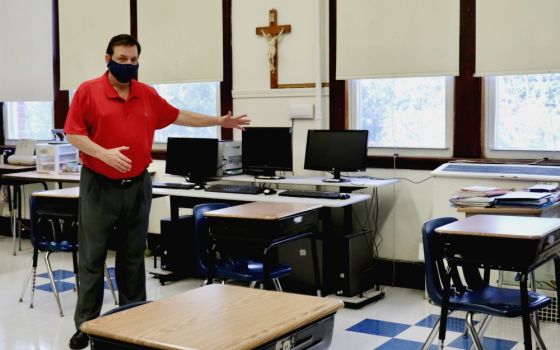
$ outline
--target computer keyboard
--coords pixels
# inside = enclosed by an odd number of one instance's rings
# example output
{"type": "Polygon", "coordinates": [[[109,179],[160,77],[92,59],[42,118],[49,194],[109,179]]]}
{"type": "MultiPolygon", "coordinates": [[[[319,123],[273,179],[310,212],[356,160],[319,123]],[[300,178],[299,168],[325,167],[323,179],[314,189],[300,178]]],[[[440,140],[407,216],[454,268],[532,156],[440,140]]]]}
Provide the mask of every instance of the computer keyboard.
{"type": "Polygon", "coordinates": [[[346,199],[351,198],[349,194],[345,193],[326,191],[314,191],[292,190],[286,190],[278,194],[279,196],[298,197],[314,198],[325,199],[346,199]]]}
{"type": "Polygon", "coordinates": [[[152,185],[153,188],[159,188],[178,189],[191,189],[195,187],[195,185],[193,184],[176,183],[166,182],[153,182],[152,185]]]}
{"type": "Polygon", "coordinates": [[[215,184],[205,188],[205,191],[214,192],[232,193],[245,194],[258,194],[263,192],[263,188],[253,186],[241,185],[231,185],[219,184],[215,184]]]}

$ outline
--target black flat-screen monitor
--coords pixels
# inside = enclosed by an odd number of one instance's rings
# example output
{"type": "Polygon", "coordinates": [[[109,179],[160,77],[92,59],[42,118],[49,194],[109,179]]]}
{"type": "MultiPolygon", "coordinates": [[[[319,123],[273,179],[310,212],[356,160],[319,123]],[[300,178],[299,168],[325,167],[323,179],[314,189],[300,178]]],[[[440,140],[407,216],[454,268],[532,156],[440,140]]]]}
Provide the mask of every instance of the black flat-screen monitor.
{"type": "Polygon", "coordinates": [[[279,179],[283,177],[277,175],[275,171],[292,171],[292,129],[289,127],[250,127],[245,129],[242,134],[242,165],[245,173],[253,175],[259,178],[279,179]]]}
{"type": "Polygon", "coordinates": [[[335,177],[322,180],[328,182],[346,182],[349,181],[340,177],[340,171],[362,171],[366,169],[368,134],[368,130],[309,130],[307,137],[304,168],[310,170],[332,171],[335,177]]]}
{"type": "Polygon", "coordinates": [[[169,137],[167,142],[166,161],[166,173],[185,177],[188,181],[203,186],[208,178],[216,176],[218,151],[218,139],[202,138],[191,138],[169,137]]]}

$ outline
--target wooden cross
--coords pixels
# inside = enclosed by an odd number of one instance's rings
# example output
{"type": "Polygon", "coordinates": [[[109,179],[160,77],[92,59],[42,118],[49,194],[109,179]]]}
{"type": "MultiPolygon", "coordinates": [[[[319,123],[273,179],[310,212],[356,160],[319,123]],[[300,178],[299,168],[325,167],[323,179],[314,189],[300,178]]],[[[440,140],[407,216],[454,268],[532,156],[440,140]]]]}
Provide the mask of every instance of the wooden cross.
{"type": "Polygon", "coordinates": [[[270,85],[271,89],[278,88],[278,38],[282,35],[291,32],[291,25],[277,25],[277,10],[272,8],[269,12],[269,27],[256,27],[256,34],[259,35],[265,36],[268,41],[269,47],[269,53],[270,85]]]}

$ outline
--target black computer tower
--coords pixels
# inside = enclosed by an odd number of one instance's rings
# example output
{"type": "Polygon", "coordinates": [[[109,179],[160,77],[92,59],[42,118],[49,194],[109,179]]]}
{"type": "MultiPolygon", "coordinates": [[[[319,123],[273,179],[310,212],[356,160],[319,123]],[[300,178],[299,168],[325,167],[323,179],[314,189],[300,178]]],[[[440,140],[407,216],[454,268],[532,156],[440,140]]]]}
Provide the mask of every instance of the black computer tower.
{"type": "Polygon", "coordinates": [[[371,241],[372,237],[370,232],[360,232],[347,235],[335,235],[333,242],[333,282],[335,294],[347,297],[352,297],[357,295],[374,287],[376,283],[373,266],[373,255],[371,241]]]}
{"type": "Polygon", "coordinates": [[[180,274],[184,276],[196,276],[195,265],[194,242],[194,220],[192,215],[179,216],[179,221],[174,222],[169,218],[162,219],[160,223],[161,227],[161,244],[159,249],[161,256],[161,269],[180,274]]]}
{"type": "MultiPolygon", "coordinates": [[[[312,240],[309,238],[305,238],[283,244],[278,246],[277,250],[278,262],[292,267],[292,273],[280,280],[283,290],[289,292],[312,295],[316,295],[317,291],[312,256],[312,240]]],[[[318,255],[318,262],[322,288],[328,295],[327,289],[328,289],[325,279],[323,259],[323,245],[324,243],[322,239],[316,239],[318,255]]]]}

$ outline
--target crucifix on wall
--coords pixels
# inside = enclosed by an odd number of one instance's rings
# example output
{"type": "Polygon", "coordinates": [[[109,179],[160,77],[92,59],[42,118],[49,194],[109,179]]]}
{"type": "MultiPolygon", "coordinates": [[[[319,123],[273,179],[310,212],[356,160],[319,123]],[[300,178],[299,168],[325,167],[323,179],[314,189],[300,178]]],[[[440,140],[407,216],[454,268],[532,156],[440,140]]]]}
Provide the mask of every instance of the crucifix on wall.
{"type": "Polygon", "coordinates": [[[270,88],[278,88],[278,40],[283,35],[291,32],[291,25],[278,25],[277,21],[278,17],[276,8],[269,11],[269,26],[265,27],[256,27],[256,34],[263,36],[267,39],[268,45],[269,72],[270,74],[270,88]]]}

